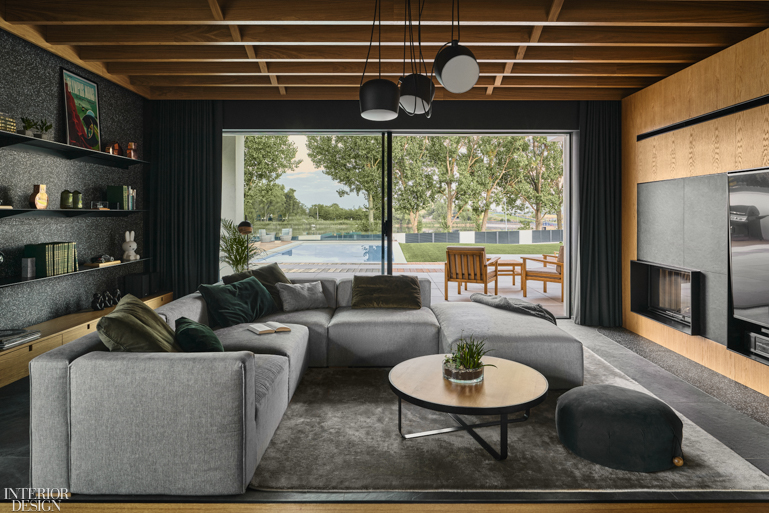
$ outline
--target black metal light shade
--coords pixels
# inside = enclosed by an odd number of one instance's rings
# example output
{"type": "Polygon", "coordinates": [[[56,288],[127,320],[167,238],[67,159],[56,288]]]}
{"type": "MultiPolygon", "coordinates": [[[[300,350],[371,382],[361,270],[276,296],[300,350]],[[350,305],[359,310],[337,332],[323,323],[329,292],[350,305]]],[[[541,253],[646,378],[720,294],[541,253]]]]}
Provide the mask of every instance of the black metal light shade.
{"type": "Polygon", "coordinates": [[[373,79],[364,83],[360,88],[359,96],[361,116],[367,120],[376,121],[388,121],[397,118],[398,114],[400,95],[398,87],[395,83],[385,79],[373,79]]]}
{"type": "Polygon", "coordinates": [[[430,78],[421,74],[410,74],[399,79],[400,101],[400,106],[408,115],[426,114],[430,118],[431,111],[431,107],[435,94],[435,86],[430,78]]]}
{"type": "Polygon", "coordinates": [[[237,228],[239,233],[246,235],[250,234],[254,231],[253,230],[252,224],[248,221],[246,216],[245,220],[240,223],[239,224],[237,228]]]}
{"type": "Polygon", "coordinates": [[[479,66],[472,52],[467,48],[458,44],[458,40],[453,40],[450,45],[443,48],[437,55],[434,61],[434,65],[435,75],[446,90],[452,93],[459,94],[467,92],[476,84],[479,77],[479,66]]]}

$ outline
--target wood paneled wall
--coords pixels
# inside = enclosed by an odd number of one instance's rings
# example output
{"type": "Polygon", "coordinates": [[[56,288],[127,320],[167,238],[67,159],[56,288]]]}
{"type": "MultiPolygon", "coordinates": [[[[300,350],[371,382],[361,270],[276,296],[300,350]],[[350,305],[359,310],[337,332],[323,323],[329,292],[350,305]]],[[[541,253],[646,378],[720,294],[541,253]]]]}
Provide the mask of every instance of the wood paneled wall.
{"type": "Polygon", "coordinates": [[[622,198],[623,320],[626,328],[764,394],[769,396],[769,367],[727,350],[725,346],[702,337],[690,336],[630,312],[630,261],[637,257],[637,184],[646,182],[769,166],[769,106],[763,106],[636,142],[637,135],[765,95],[769,94],[769,29],[756,35],[644,89],[622,101],[622,198]]]}

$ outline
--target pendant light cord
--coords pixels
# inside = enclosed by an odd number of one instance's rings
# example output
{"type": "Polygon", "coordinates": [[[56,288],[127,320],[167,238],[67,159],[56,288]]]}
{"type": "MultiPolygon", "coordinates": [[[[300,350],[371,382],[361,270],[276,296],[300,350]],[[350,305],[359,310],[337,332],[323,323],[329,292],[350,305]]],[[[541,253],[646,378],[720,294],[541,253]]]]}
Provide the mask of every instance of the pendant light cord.
{"type": "MultiPolygon", "coordinates": [[[[379,3],[379,0],[375,0],[374,13],[372,24],[371,34],[370,39],[370,43],[368,49],[366,60],[364,66],[364,70],[361,79],[360,84],[362,87],[365,77],[368,63],[370,55],[371,48],[373,44],[374,27],[375,27],[377,12],[377,7],[379,3]]],[[[380,78],[381,76],[381,49],[380,51],[380,78]]],[[[380,36],[380,43],[381,41],[381,34],[380,36]]],[[[381,27],[380,29],[380,35],[381,33],[381,27]]]]}

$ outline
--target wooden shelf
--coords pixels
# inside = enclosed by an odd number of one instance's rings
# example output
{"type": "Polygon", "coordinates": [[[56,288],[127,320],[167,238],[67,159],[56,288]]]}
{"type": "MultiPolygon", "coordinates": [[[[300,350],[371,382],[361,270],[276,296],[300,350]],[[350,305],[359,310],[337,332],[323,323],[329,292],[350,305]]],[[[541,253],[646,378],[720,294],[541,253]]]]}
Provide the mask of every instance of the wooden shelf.
{"type": "Polygon", "coordinates": [[[135,214],[146,212],[148,210],[106,210],[84,209],[0,209],[0,219],[12,217],[108,217],[126,217],[135,214]]]}
{"type": "Polygon", "coordinates": [[[33,282],[78,275],[87,272],[102,271],[108,269],[118,268],[126,265],[130,265],[151,260],[150,258],[140,258],[142,259],[124,262],[106,267],[94,268],[81,268],[79,271],[51,276],[38,278],[31,278],[13,277],[0,279],[0,288],[23,284],[33,282]]]}
{"type": "Polygon", "coordinates": [[[92,163],[116,168],[127,169],[132,166],[142,164],[148,164],[148,162],[140,160],[79,147],[5,131],[0,131],[0,147],[12,147],[17,150],[46,154],[69,160],[92,163]]]}
{"type": "MultiPolygon", "coordinates": [[[[41,332],[41,338],[0,352],[0,387],[4,386],[27,376],[29,363],[36,356],[93,332],[99,319],[113,311],[114,306],[100,311],[87,310],[53,319],[27,328],[28,330],[41,332]]],[[[155,309],[173,300],[173,294],[169,291],[140,299],[151,308],[155,309]]]]}

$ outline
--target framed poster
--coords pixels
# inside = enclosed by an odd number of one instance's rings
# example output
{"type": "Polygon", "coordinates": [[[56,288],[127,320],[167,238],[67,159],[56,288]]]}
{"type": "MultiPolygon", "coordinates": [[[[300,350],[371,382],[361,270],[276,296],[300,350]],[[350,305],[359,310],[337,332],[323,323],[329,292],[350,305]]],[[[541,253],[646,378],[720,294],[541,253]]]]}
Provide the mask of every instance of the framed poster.
{"type": "Polygon", "coordinates": [[[98,88],[97,84],[62,69],[66,120],[67,143],[71,145],[101,151],[99,115],[98,88]]]}

